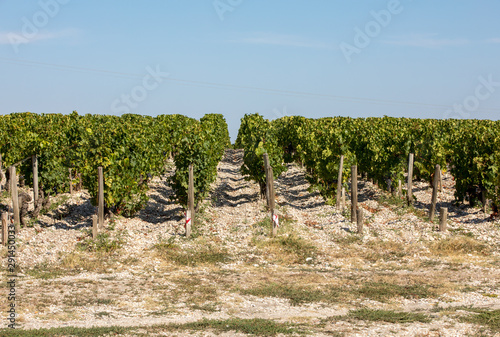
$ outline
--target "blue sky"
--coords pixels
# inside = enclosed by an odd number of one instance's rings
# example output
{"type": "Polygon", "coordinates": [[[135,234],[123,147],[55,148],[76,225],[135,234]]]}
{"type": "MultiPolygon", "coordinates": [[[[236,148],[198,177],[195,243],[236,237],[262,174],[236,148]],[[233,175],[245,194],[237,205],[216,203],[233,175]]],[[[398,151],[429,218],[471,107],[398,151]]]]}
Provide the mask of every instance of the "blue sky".
{"type": "Polygon", "coordinates": [[[421,118],[460,118],[499,119],[500,113],[500,2],[493,0],[398,0],[381,1],[289,0],[206,0],[188,1],[174,0],[116,1],[76,0],[0,0],[0,113],[31,111],[36,112],[119,114],[126,112],[150,115],[178,113],[198,118],[207,113],[223,113],[228,122],[233,142],[243,114],[258,112],[271,119],[287,115],[302,115],[307,117],[342,116],[362,117],[387,115],[421,118]]]}

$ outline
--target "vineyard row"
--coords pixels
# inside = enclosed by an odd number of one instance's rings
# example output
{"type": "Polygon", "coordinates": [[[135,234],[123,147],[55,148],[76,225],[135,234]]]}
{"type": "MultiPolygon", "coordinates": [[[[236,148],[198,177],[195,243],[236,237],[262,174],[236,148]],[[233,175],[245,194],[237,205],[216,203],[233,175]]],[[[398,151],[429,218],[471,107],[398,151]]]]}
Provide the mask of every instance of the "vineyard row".
{"type": "MultiPolygon", "coordinates": [[[[228,129],[224,117],[219,114],[209,114],[198,120],[179,115],[162,115],[155,117],[128,114],[121,116],[86,115],[82,116],[74,112],[70,115],[50,114],[16,113],[0,117],[0,154],[5,167],[16,165],[17,171],[24,179],[24,183],[31,187],[38,184],[35,176],[39,177],[39,196],[41,203],[52,195],[68,190],[72,184],[68,182],[68,171],[73,173],[74,180],[89,191],[92,203],[96,205],[98,197],[98,168],[102,167],[104,179],[104,194],[103,199],[106,210],[118,214],[130,216],[144,207],[147,201],[148,182],[154,177],[163,175],[166,171],[166,164],[169,157],[173,158],[175,165],[175,173],[168,180],[175,193],[173,199],[187,207],[189,166],[194,167],[194,202],[198,203],[208,195],[210,185],[216,178],[217,166],[223,155],[225,149],[230,145],[228,129]]],[[[5,172],[9,180],[9,169],[5,172]]]]}
{"type": "Polygon", "coordinates": [[[500,122],[485,120],[442,120],[399,118],[358,118],[340,117],[313,119],[297,116],[289,116],[271,121],[264,119],[260,114],[250,114],[242,119],[235,146],[245,150],[242,172],[260,184],[262,195],[265,191],[265,172],[262,154],[267,152],[276,179],[286,168],[285,163],[297,162],[305,166],[310,182],[328,199],[335,200],[340,194],[339,188],[348,188],[348,179],[351,175],[351,166],[356,165],[361,174],[388,191],[395,191],[398,187],[398,182],[405,180],[410,154],[414,154],[414,168],[410,178],[425,180],[432,184],[436,165],[450,172],[456,183],[456,202],[468,201],[473,206],[479,200],[484,203],[488,199],[493,200],[493,210],[497,207],[499,200],[500,170],[500,122]]]}

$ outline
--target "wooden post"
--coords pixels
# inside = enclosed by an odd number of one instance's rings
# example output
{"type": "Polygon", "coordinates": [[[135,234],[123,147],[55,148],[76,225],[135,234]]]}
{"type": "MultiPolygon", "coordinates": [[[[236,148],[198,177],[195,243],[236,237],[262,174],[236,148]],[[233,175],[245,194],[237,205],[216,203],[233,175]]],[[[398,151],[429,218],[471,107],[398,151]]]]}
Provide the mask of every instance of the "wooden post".
{"type": "Polygon", "coordinates": [[[92,215],[92,238],[95,239],[96,239],[98,231],[98,218],[96,214],[92,215]]]}
{"type": "Polygon", "coordinates": [[[402,184],[401,180],[398,180],[398,196],[401,198],[403,194],[402,189],[402,184]]]}
{"type": "Polygon", "coordinates": [[[429,220],[432,222],[434,219],[436,208],[438,189],[439,181],[440,165],[436,165],[435,170],[433,181],[433,189],[431,202],[431,206],[429,214],[429,220]]]}
{"type": "Polygon", "coordinates": [[[39,196],[39,191],[38,172],[38,160],[37,155],[33,155],[32,157],[32,161],[33,181],[33,191],[34,197],[33,199],[36,206],[39,196]]]}
{"type": "Polygon", "coordinates": [[[357,211],[356,219],[357,223],[357,232],[360,234],[364,233],[363,232],[363,210],[362,208],[358,208],[357,211]]]}
{"type": "Polygon", "coordinates": [[[442,184],[442,172],[440,169],[439,174],[439,192],[442,192],[443,187],[442,184]]]}
{"type": "Polygon", "coordinates": [[[267,205],[270,209],[270,213],[272,232],[272,236],[277,236],[277,228],[276,223],[274,220],[275,212],[274,214],[275,202],[274,180],[273,175],[273,169],[270,164],[269,157],[267,153],[263,154],[264,167],[266,178],[266,195],[267,205]]]}
{"type": "Polygon", "coordinates": [[[277,214],[275,214],[275,197],[274,185],[273,172],[273,168],[269,165],[268,171],[269,183],[268,187],[269,193],[270,210],[271,216],[272,231],[272,235],[273,237],[277,235],[277,221],[275,221],[275,215],[277,216],[277,214]]]}
{"type": "Polygon", "coordinates": [[[82,189],[82,177],[80,171],[78,174],[79,183],[78,181],[78,191],[81,191],[82,189]]]}
{"type": "Polygon", "coordinates": [[[11,196],[13,205],[14,219],[16,233],[19,233],[20,229],[20,218],[19,201],[17,183],[16,169],[15,166],[10,166],[10,170],[11,192],[11,196]]]}
{"type": "Polygon", "coordinates": [[[188,189],[188,210],[187,214],[188,216],[189,214],[191,221],[186,223],[186,237],[190,237],[193,224],[194,224],[195,213],[194,200],[194,169],[192,163],[189,167],[188,189]]]}
{"type": "Polygon", "coordinates": [[[357,181],[357,166],[353,165],[351,169],[351,222],[355,223],[356,221],[358,205],[358,198],[357,194],[358,190],[357,181]]]}
{"type": "Polygon", "coordinates": [[[346,197],[345,188],[343,185],[342,190],[342,194],[341,199],[342,197],[341,206],[341,210],[344,211],[346,202],[346,197]]]}
{"type": "Polygon", "coordinates": [[[439,231],[441,232],[445,232],[447,229],[447,217],[448,209],[443,207],[443,208],[440,209],[440,218],[439,231]]]}
{"type": "Polygon", "coordinates": [[[98,224],[100,228],[103,228],[104,224],[104,184],[103,169],[102,167],[98,167],[98,224]]]}
{"type": "Polygon", "coordinates": [[[340,208],[341,204],[341,195],[342,181],[343,167],[344,159],[344,155],[341,155],[340,160],[338,176],[337,192],[336,197],[336,204],[337,208],[340,208]]]}
{"type": "Polygon", "coordinates": [[[412,153],[411,152],[409,157],[408,176],[408,190],[407,194],[408,204],[409,205],[413,204],[412,186],[413,180],[413,174],[414,158],[414,154],[412,153]]]}
{"type": "Polygon", "coordinates": [[[73,184],[72,180],[73,180],[72,176],[72,172],[71,168],[67,169],[69,170],[69,188],[70,194],[73,194],[73,184]]]}
{"type": "Polygon", "coordinates": [[[481,192],[481,200],[483,207],[483,213],[486,213],[487,211],[488,199],[487,201],[486,195],[486,191],[483,189],[481,192]]]}
{"type": "Polygon", "coordinates": [[[7,245],[8,241],[8,214],[7,212],[3,212],[1,217],[2,233],[2,245],[7,245]]]}
{"type": "Polygon", "coordinates": [[[270,184],[269,169],[271,166],[270,167],[269,157],[267,153],[263,153],[264,168],[266,179],[266,194],[267,206],[270,207],[270,192],[269,188],[270,184]]]}

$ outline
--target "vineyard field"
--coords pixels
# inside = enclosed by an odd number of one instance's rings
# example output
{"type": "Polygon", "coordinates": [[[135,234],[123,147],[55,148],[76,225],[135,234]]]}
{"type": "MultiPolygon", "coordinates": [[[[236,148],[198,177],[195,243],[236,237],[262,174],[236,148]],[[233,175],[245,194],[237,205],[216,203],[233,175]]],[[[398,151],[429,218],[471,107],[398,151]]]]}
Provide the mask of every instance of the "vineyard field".
{"type": "MultiPolygon", "coordinates": [[[[499,122],[384,118],[355,119],[340,117],[317,119],[286,117],[270,121],[257,114],[244,116],[235,144],[231,146],[225,117],[213,113],[198,120],[178,115],[157,116],[41,115],[26,113],[0,117],[2,168],[15,164],[24,181],[18,185],[20,194],[33,195],[31,155],[38,155],[40,188],[51,199],[35,218],[35,201],[26,202],[26,224],[16,235],[16,288],[17,330],[0,328],[0,336],[193,336],[371,336],[494,336],[500,332],[500,220],[497,215],[500,155],[499,122]],[[280,221],[276,236],[272,236],[270,215],[266,200],[263,154],[267,153],[274,173],[275,211],[280,221]],[[442,166],[442,189],[437,192],[437,214],[445,207],[448,212],[447,231],[438,231],[439,219],[429,221],[434,165],[442,166]],[[92,216],[96,213],[97,169],[100,165],[104,169],[106,218],[95,239],[92,235],[92,216]],[[351,165],[358,165],[358,207],[363,210],[363,232],[350,220],[351,165]],[[185,236],[189,164],[194,166],[194,182],[197,211],[190,238],[185,236]],[[409,153],[415,154],[412,204],[395,192],[399,180],[406,184],[409,153]],[[345,208],[335,206],[340,155],[345,157],[341,184],[347,191],[345,208]],[[73,171],[73,193],[69,193],[68,170],[73,171]],[[482,195],[489,200],[484,209],[482,195]]],[[[2,245],[0,278],[8,279],[8,249],[2,245]]],[[[0,195],[1,211],[12,213],[12,198],[7,190],[0,195]]],[[[1,282],[0,297],[10,292],[10,284],[1,282]]],[[[7,313],[7,301],[0,301],[0,311],[7,313]]]]}

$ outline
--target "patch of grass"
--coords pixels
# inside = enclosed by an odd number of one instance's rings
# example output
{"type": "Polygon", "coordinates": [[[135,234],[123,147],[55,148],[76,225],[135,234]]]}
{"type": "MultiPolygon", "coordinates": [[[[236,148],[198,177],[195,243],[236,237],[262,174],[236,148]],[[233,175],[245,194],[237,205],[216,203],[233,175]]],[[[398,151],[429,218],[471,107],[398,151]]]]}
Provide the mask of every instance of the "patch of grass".
{"type": "Polygon", "coordinates": [[[219,332],[228,332],[233,331],[260,336],[275,336],[279,334],[304,334],[306,332],[296,327],[298,325],[287,323],[280,323],[265,319],[245,319],[233,318],[235,319],[221,320],[203,320],[198,322],[188,323],[180,325],[171,325],[172,327],[187,330],[200,330],[205,331],[209,329],[219,332]]]}
{"type": "Polygon", "coordinates": [[[304,261],[308,257],[316,255],[316,248],[313,244],[308,242],[304,239],[293,233],[285,236],[278,237],[270,241],[270,245],[275,245],[282,249],[285,253],[297,256],[299,260],[304,261]]]}
{"type": "Polygon", "coordinates": [[[473,311],[475,314],[462,318],[463,321],[481,325],[482,326],[489,329],[493,332],[500,332],[500,310],[494,310],[472,309],[468,309],[469,311],[473,311]]]}
{"type": "Polygon", "coordinates": [[[275,283],[269,283],[271,284],[262,285],[255,288],[245,289],[240,289],[240,293],[250,295],[261,297],[271,297],[284,298],[290,300],[290,305],[298,305],[306,303],[320,302],[329,303],[334,303],[338,301],[342,294],[339,288],[329,287],[324,289],[320,289],[309,287],[300,287],[275,283]]]}
{"type": "Polygon", "coordinates": [[[27,275],[29,275],[34,278],[38,279],[42,279],[44,280],[57,278],[63,275],[67,275],[69,273],[56,267],[49,266],[48,262],[44,262],[34,266],[32,269],[29,269],[25,271],[27,275]]]}
{"type": "Polygon", "coordinates": [[[78,337],[91,337],[107,335],[112,335],[125,334],[126,332],[131,330],[131,328],[120,327],[80,328],[66,327],[68,328],[55,328],[47,329],[31,330],[9,329],[0,329],[0,335],[6,337],[30,337],[34,336],[45,337],[63,337],[67,336],[78,337]]]}
{"type": "Polygon", "coordinates": [[[490,252],[490,248],[486,244],[482,243],[477,240],[470,237],[464,236],[454,236],[437,241],[433,242],[429,245],[431,252],[444,256],[462,254],[476,254],[488,256],[490,252]]]}
{"type": "Polygon", "coordinates": [[[373,263],[383,260],[384,261],[399,261],[400,265],[405,262],[407,262],[406,258],[422,251],[418,244],[405,244],[390,240],[373,239],[364,241],[361,235],[353,234],[349,234],[346,236],[342,236],[332,239],[339,244],[340,249],[332,253],[332,257],[337,258],[357,258],[362,259],[368,262],[373,263]]]}
{"type": "Polygon", "coordinates": [[[248,288],[238,288],[237,291],[245,295],[251,295],[261,297],[271,297],[284,298],[290,300],[290,305],[299,305],[305,303],[336,303],[343,302],[355,299],[364,298],[386,303],[395,298],[400,297],[408,299],[433,298],[437,297],[439,289],[435,290],[427,285],[416,283],[408,285],[400,285],[385,281],[358,283],[354,280],[350,281],[346,280],[341,283],[343,285],[325,284],[318,283],[311,281],[304,283],[299,278],[285,283],[278,281],[269,281],[265,283],[260,283],[248,288]],[[310,284],[301,287],[300,284],[310,284]]]}
{"type": "Polygon", "coordinates": [[[392,194],[386,194],[382,193],[378,199],[378,203],[386,207],[406,208],[408,207],[407,204],[406,198],[399,197],[392,194]]]}
{"type": "Polygon", "coordinates": [[[350,207],[345,207],[342,211],[341,213],[344,218],[349,219],[351,218],[351,211],[350,207]]]}
{"type": "Polygon", "coordinates": [[[481,289],[480,287],[476,286],[465,285],[465,286],[460,289],[460,291],[465,293],[472,292],[476,292],[481,289]]]}
{"type": "Polygon", "coordinates": [[[346,332],[337,331],[331,330],[326,330],[325,332],[328,336],[335,337],[342,337],[346,336],[346,332]]]}
{"type": "Polygon", "coordinates": [[[470,238],[474,238],[474,233],[470,232],[461,232],[463,233],[459,233],[462,234],[464,236],[466,236],[470,238]]]}
{"type": "MultiPolygon", "coordinates": [[[[282,234],[289,233],[293,231],[292,224],[298,222],[292,216],[287,213],[287,206],[283,206],[280,211],[279,217],[279,221],[278,234],[282,234]]],[[[254,229],[254,235],[261,235],[272,236],[272,223],[270,217],[266,216],[261,220],[257,222],[252,224],[252,228],[254,229]]],[[[268,212],[267,206],[264,206],[264,212],[268,212]]]]}
{"type": "Polygon", "coordinates": [[[103,312],[98,312],[94,314],[95,317],[101,319],[105,317],[112,317],[112,314],[108,312],[102,311],[103,312]]]}
{"type": "Polygon", "coordinates": [[[170,292],[170,299],[166,302],[176,302],[183,301],[194,306],[203,307],[201,306],[207,307],[211,305],[217,305],[213,302],[217,301],[217,288],[210,283],[194,276],[182,277],[175,280],[177,287],[177,291],[170,292]]]}
{"type": "Polygon", "coordinates": [[[267,217],[265,217],[265,218],[253,224],[252,227],[255,231],[255,235],[268,235],[270,236],[272,229],[271,224],[271,220],[267,217]]]}
{"type": "Polygon", "coordinates": [[[77,244],[77,247],[83,250],[91,252],[106,253],[112,253],[118,250],[123,246],[125,242],[122,234],[118,235],[115,237],[111,237],[109,233],[103,232],[104,233],[99,233],[95,239],[89,238],[77,244]]]}
{"type": "Polygon", "coordinates": [[[403,286],[391,283],[373,282],[368,282],[356,290],[354,290],[355,294],[366,297],[370,299],[382,302],[385,302],[392,298],[399,296],[408,299],[429,298],[437,296],[436,294],[428,288],[430,286],[414,284],[416,285],[407,285],[403,286]]]}
{"type": "Polygon", "coordinates": [[[438,266],[442,264],[442,262],[438,260],[425,260],[421,262],[420,265],[423,268],[430,268],[438,266]]]}
{"type": "Polygon", "coordinates": [[[297,220],[292,217],[288,212],[289,208],[288,206],[283,206],[281,209],[281,213],[279,221],[280,223],[280,227],[289,228],[289,224],[290,225],[297,222],[297,220]]]}
{"type": "Polygon", "coordinates": [[[354,319],[368,321],[373,321],[375,322],[380,321],[399,324],[406,323],[418,322],[427,323],[431,321],[428,316],[420,313],[398,312],[387,310],[363,309],[356,310],[350,311],[347,317],[354,319]]]}
{"type": "Polygon", "coordinates": [[[209,312],[217,312],[221,310],[218,308],[216,303],[208,303],[206,304],[201,304],[203,305],[197,304],[193,304],[190,308],[193,310],[199,310],[209,312]]]}
{"type": "MultiPolygon", "coordinates": [[[[10,197],[10,193],[6,190],[4,188],[4,190],[0,192],[0,202],[4,203],[4,201],[10,197]]],[[[2,209],[2,210],[3,211],[5,209],[2,209]]],[[[3,205],[1,206],[3,207],[3,205]]]]}
{"type": "Polygon", "coordinates": [[[135,265],[141,261],[138,258],[134,257],[126,257],[122,262],[122,264],[130,266],[135,265]]]}
{"type": "Polygon", "coordinates": [[[171,242],[161,242],[153,246],[159,256],[176,264],[187,266],[196,266],[202,264],[210,264],[223,263],[229,260],[230,256],[226,249],[217,245],[210,243],[204,244],[197,248],[193,248],[183,249],[176,244],[171,242]]]}
{"type": "Polygon", "coordinates": [[[468,237],[473,238],[475,237],[474,233],[473,233],[469,231],[465,231],[465,229],[463,228],[458,228],[454,229],[452,228],[448,230],[450,231],[448,232],[453,233],[461,235],[468,237]]]}
{"type": "MultiPolygon", "coordinates": [[[[378,203],[384,206],[395,210],[398,215],[402,215],[405,213],[410,212],[414,214],[422,219],[427,221],[429,220],[428,216],[428,212],[426,210],[418,209],[412,205],[408,206],[407,199],[405,198],[401,198],[396,195],[388,194],[381,194],[378,199],[378,203]]],[[[415,194],[413,197],[416,200],[415,194]]]]}
{"type": "Polygon", "coordinates": [[[90,295],[90,297],[88,293],[86,294],[73,294],[67,298],[64,299],[63,302],[66,305],[72,307],[83,307],[93,305],[110,305],[114,303],[114,300],[110,299],[98,298],[94,295],[90,295]]]}
{"type": "Polygon", "coordinates": [[[27,222],[27,227],[34,227],[34,225],[38,222],[38,218],[29,218],[27,222]]]}
{"type": "Polygon", "coordinates": [[[349,235],[336,237],[332,240],[335,242],[339,244],[340,245],[347,245],[358,244],[362,243],[362,238],[360,235],[348,233],[348,234],[349,235]]]}
{"type": "Polygon", "coordinates": [[[117,260],[111,258],[107,255],[102,256],[100,252],[97,256],[90,256],[82,252],[74,251],[67,254],[61,256],[61,263],[59,267],[65,270],[66,275],[70,275],[79,271],[79,270],[94,271],[102,273],[110,269],[117,260]]]}
{"type": "Polygon", "coordinates": [[[105,336],[120,335],[149,336],[153,334],[158,334],[165,335],[166,332],[179,331],[204,331],[211,330],[216,333],[225,332],[238,332],[251,335],[267,337],[280,334],[289,335],[295,334],[304,335],[307,333],[301,326],[297,324],[276,322],[272,320],[264,319],[244,319],[235,318],[224,320],[205,320],[189,323],[147,326],[139,327],[109,327],[77,328],[71,327],[31,330],[9,329],[0,329],[0,335],[7,337],[30,337],[34,336],[49,337],[63,337],[67,336],[78,337],[86,337],[105,336]]]}
{"type": "MultiPolygon", "coordinates": [[[[49,208],[47,209],[42,209],[39,213],[43,215],[56,210],[62,205],[69,199],[69,196],[65,195],[61,195],[53,199],[55,199],[56,200],[51,202],[49,208]]],[[[57,214],[53,215],[56,216],[57,216],[57,214]]],[[[51,196],[46,196],[49,197],[51,196]]]]}
{"type": "Polygon", "coordinates": [[[25,269],[25,273],[33,278],[45,280],[54,279],[63,276],[69,276],[77,274],[82,270],[103,272],[107,269],[111,267],[115,260],[110,258],[103,258],[102,256],[90,257],[83,252],[75,251],[67,253],[59,254],[60,260],[60,264],[50,264],[46,261],[35,265],[32,269],[25,269]]]}
{"type": "Polygon", "coordinates": [[[114,215],[113,214],[107,223],[107,229],[111,231],[115,230],[118,218],[118,217],[114,215]]]}
{"type": "Polygon", "coordinates": [[[317,248],[313,244],[294,233],[288,233],[290,234],[285,234],[272,238],[264,238],[263,240],[259,240],[254,237],[253,243],[256,247],[265,251],[265,255],[274,260],[284,263],[306,263],[306,258],[311,258],[314,260],[317,254],[317,248]]]}
{"type": "Polygon", "coordinates": [[[363,254],[365,259],[371,262],[376,262],[383,259],[386,260],[399,260],[407,255],[407,249],[410,247],[404,245],[404,244],[392,241],[373,240],[366,242],[366,246],[369,250],[363,254]]]}

